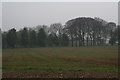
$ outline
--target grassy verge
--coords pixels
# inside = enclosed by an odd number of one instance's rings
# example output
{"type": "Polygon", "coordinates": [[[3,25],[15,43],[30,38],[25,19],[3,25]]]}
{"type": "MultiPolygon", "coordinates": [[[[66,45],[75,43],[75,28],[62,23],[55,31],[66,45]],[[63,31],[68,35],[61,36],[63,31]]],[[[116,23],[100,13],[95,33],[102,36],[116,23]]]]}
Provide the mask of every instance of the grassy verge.
{"type": "Polygon", "coordinates": [[[68,70],[73,71],[92,71],[103,72],[120,72],[120,71],[117,70],[119,69],[115,68],[63,68],[53,67],[55,68],[51,67],[42,67],[28,66],[23,66],[19,67],[13,66],[15,67],[11,66],[13,67],[7,66],[1,68],[4,70],[55,70],[68,71],[68,70]]]}

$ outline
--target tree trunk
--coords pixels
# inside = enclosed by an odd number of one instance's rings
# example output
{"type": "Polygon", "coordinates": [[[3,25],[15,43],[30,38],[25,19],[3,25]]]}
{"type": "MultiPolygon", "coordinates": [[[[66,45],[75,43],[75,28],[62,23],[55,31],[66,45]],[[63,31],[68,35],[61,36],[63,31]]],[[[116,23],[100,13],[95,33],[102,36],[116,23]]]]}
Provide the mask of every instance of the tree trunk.
{"type": "Polygon", "coordinates": [[[72,46],[73,48],[73,36],[71,36],[72,46]]]}
{"type": "Polygon", "coordinates": [[[82,38],[82,46],[85,46],[84,34],[84,33],[83,31],[82,38]]]}
{"type": "Polygon", "coordinates": [[[86,40],[86,44],[88,47],[89,42],[88,44],[88,36],[86,40]]]}
{"type": "Polygon", "coordinates": [[[75,44],[77,48],[77,34],[75,40],[76,41],[75,44]]]}
{"type": "Polygon", "coordinates": [[[79,48],[82,44],[81,43],[81,37],[79,37],[79,48]]]}

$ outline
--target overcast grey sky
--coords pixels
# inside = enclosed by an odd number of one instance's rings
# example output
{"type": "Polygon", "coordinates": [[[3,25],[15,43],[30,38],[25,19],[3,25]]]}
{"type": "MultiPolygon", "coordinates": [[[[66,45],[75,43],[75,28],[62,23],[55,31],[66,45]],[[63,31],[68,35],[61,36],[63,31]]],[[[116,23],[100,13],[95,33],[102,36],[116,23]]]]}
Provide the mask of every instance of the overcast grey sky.
{"type": "Polygon", "coordinates": [[[116,2],[73,2],[75,3],[71,2],[55,2],[57,3],[53,2],[3,2],[2,5],[2,30],[8,30],[14,27],[15,28],[18,30],[21,28],[25,27],[23,26],[29,27],[33,27],[38,25],[42,25],[44,24],[49,26],[50,24],[59,22],[63,24],[67,21],[74,18],[81,17],[99,17],[109,22],[113,22],[118,23],[118,3],[116,2]]]}

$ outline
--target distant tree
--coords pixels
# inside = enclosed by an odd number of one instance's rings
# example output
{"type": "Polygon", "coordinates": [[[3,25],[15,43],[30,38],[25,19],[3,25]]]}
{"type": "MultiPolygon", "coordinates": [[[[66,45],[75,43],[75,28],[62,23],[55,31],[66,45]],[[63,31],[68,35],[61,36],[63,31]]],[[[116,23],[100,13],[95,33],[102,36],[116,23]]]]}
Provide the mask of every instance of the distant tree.
{"type": "Polygon", "coordinates": [[[58,46],[59,44],[59,40],[56,34],[49,34],[48,37],[48,41],[47,39],[48,45],[49,46],[58,46]]]}
{"type": "Polygon", "coordinates": [[[29,41],[28,36],[28,29],[27,28],[23,28],[23,30],[21,30],[21,45],[24,47],[28,47],[28,41],[29,43],[28,39],[29,41]]]}
{"type": "Polygon", "coordinates": [[[47,45],[49,46],[53,46],[53,40],[54,36],[51,34],[49,34],[47,38],[47,45]]]}
{"type": "Polygon", "coordinates": [[[0,27],[0,51],[2,48],[2,32],[0,27]]]}
{"type": "Polygon", "coordinates": [[[118,41],[118,45],[120,46],[120,26],[119,24],[117,28],[118,28],[117,34],[118,38],[117,37],[118,41]]]}
{"type": "Polygon", "coordinates": [[[112,34],[110,39],[109,42],[112,46],[113,45],[116,43],[116,37],[115,32],[110,33],[112,34]]]}
{"type": "Polygon", "coordinates": [[[6,35],[6,40],[8,49],[9,48],[15,48],[16,44],[16,40],[17,38],[16,33],[16,29],[12,28],[14,29],[10,29],[6,35]]]}
{"type": "Polygon", "coordinates": [[[29,43],[30,47],[35,47],[37,43],[35,42],[37,42],[37,38],[36,33],[34,30],[29,30],[29,43]]]}
{"type": "Polygon", "coordinates": [[[70,38],[72,48],[74,45],[74,33],[75,29],[74,31],[75,26],[74,25],[75,19],[74,19],[67,21],[65,25],[64,30],[67,30],[65,31],[70,38]]]}
{"type": "Polygon", "coordinates": [[[120,27],[119,24],[113,32],[109,42],[111,45],[117,44],[120,45],[120,42],[119,44],[120,40],[120,33],[119,35],[120,29],[120,27]]]}
{"type": "Polygon", "coordinates": [[[16,44],[17,42],[16,47],[20,48],[18,47],[23,47],[22,41],[22,37],[21,39],[22,35],[21,37],[22,30],[20,30],[16,32],[17,37],[16,41],[17,40],[16,44]]]}
{"type": "Polygon", "coordinates": [[[50,34],[55,33],[57,35],[63,34],[62,33],[62,29],[63,27],[61,23],[53,23],[55,24],[51,24],[49,30],[49,32],[50,34]]]}
{"type": "Polygon", "coordinates": [[[101,29],[102,31],[102,26],[101,22],[97,21],[96,20],[92,18],[81,17],[79,18],[73,19],[68,21],[66,24],[65,29],[66,27],[67,32],[71,37],[70,38],[72,42],[72,46],[74,46],[74,42],[75,42],[75,46],[77,46],[78,43],[76,42],[79,42],[79,46],[85,46],[92,45],[94,40],[94,43],[97,43],[95,41],[100,44],[100,41],[102,37],[101,34],[102,34],[101,31],[102,33],[101,29]]]}
{"type": "MultiPolygon", "coordinates": [[[[108,44],[107,42],[109,41],[109,44],[113,45],[118,43],[119,46],[120,44],[120,35],[118,34],[120,31],[120,25],[116,26],[117,25],[113,22],[108,22],[102,19],[98,18],[83,17],[79,17],[79,18],[72,19],[67,21],[64,26],[60,23],[55,23],[50,25],[50,27],[49,27],[45,25],[39,25],[35,28],[29,28],[29,29],[24,27],[24,28],[18,31],[17,32],[14,28],[9,30],[2,33],[2,47],[5,48],[25,47],[38,47],[55,46],[66,46],[71,45],[72,47],[75,46],[88,46],[103,45],[108,44]]],[[[0,30],[1,32],[1,28],[0,30]]]]}
{"type": "Polygon", "coordinates": [[[2,35],[2,48],[7,48],[7,40],[6,36],[7,32],[3,32],[2,35]]]}
{"type": "Polygon", "coordinates": [[[49,27],[45,25],[38,25],[33,29],[38,33],[41,28],[43,28],[46,34],[48,35],[49,31],[49,27]]]}
{"type": "Polygon", "coordinates": [[[53,44],[54,46],[58,46],[59,44],[59,39],[57,35],[55,34],[54,33],[53,40],[53,44]]]}
{"type": "Polygon", "coordinates": [[[43,28],[42,28],[40,29],[39,30],[39,31],[37,35],[37,38],[38,46],[43,47],[47,46],[46,45],[46,39],[47,37],[45,32],[43,28]]]}
{"type": "Polygon", "coordinates": [[[63,30],[62,32],[63,27],[61,23],[53,23],[55,24],[51,24],[49,30],[49,34],[56,35],[58,37],[59,45],[60,47],[61,45],[61,36],[63,32],[63,30]]]}
{"type": "Polygon", "coordinates": [[[116,34],[115,36],[116,31],[115,33],[116,28],[116,24],[114,22],[110,22],[106,25],[108,26],[109,36],[110,38],[109,43],[112,45],[116,43],[116,34]]]}
{"type": "Polygon", "coordinates": [[[61,43],[62,41],[62,46],[68,46],[69,44],[69,38],[66,34],[62,34],[62,39],[61,43]]]}

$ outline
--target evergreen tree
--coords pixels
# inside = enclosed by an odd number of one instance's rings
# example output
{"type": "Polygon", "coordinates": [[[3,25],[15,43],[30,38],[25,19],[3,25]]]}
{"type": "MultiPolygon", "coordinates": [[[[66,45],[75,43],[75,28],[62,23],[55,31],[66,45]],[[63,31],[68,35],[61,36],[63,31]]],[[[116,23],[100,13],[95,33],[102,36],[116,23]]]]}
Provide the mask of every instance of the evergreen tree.
{"type": "Polygon", "coordinates": [[[43,28],[41,28],[41,30],[40,28],[37,36],[38,46],[43,47],[47,46],[46,45],[46,37],[47,39],[46,34],[43,28]]]}
{"type": "Polygon", "coordinates": [[[36,32],[34,30],[30,30],[29,33],[29,46],[31,47],[35,47],[36,45],[36,40],[37,42],[36,37],[36,32]]]}
{"type": "Polygon", "coordinates": [[[25,28],[21,31],[21,43],[23,47],[28,47],[28,39],[29,41],[28,36],[28,30],[29,29],[25,28]]]}
{"type": "Polygon", "coordinates": [[[2,48],[7,48],[7,40],[6,36],[7,32],[3,32],[2,35],[2,48]]]}
{"type": "Polygon", "coordinates": [[[15,48],[16,44],[16,40],[17,38],[16,33],[16,29],[12,28],[14,29],[10,29],[6,35],[6,39],[7,47],[10,48],[15,48]]]}

